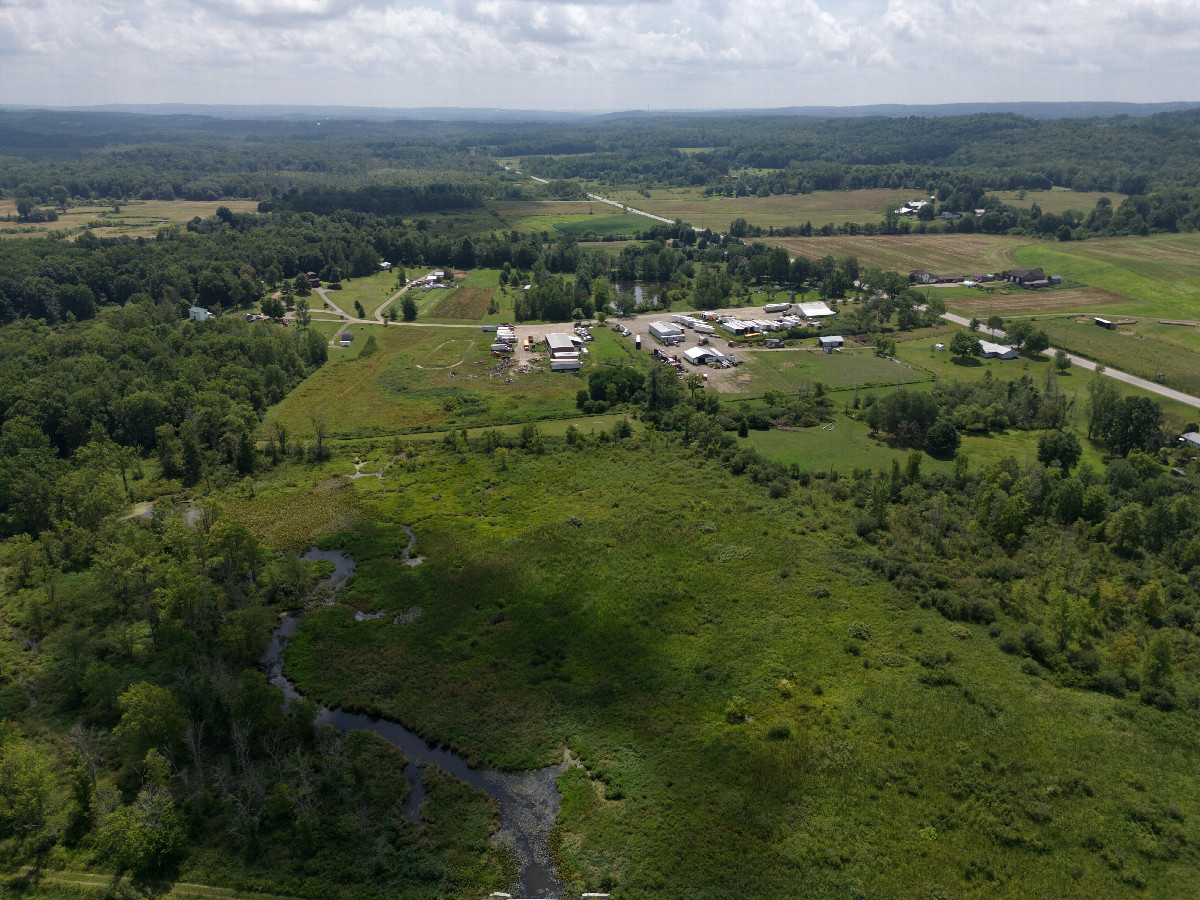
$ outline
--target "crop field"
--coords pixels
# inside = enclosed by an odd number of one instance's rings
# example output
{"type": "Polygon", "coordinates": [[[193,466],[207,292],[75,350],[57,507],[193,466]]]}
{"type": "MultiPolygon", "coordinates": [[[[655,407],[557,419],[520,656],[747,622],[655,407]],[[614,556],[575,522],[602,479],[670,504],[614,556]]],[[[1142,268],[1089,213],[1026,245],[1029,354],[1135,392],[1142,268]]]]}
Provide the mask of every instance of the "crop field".
{"type": "Polygon", "coordinates": [[[836,257],[856,256],[864,266],[875,266],[904,273],[919,269],[942,275],[965,275],[999,271],[1015,267],[1013,252],[1031,242],[1028,238],[985,235],[913,235],[884,236],[838,236],[803,238],[764,238],[764,243],[784,247],[791,254],[816,259],[829,255],[836,257]]]}
{"type": "Polygon", "coordinates": [[[809,194],[777,195],[766,197],[704,197],[699,189],[663,189],[651,191],[650,200],[632,191],[615,191],[611,198],[656,215],[680,219],[692,225],[725,233],[734,219],[745,218],[750,224],[764,228],[772,227],[799,226],[810,220],[815,226],[830,223],[882,221],[885,209],[895,208],[919,196],[919,192],[885,189],[813,192],[809,194]]]}
{"type": "Polygon", "coordinates": [[[120,203],[120,212],[114,212],[112,205],[91,205],[69,206],[65,212],[59,211],[59,219],[54,222],[27,224],[15,221],[16,213],[15,201],[11,199],[0,199],[0,216],[13,216],[13,222],[0,222],[0,234],[15,237],[36,237],[51,231],[64,231],[78,232],[89,226],[99,237],[114,237],[123,234],[152,236],[158,228],[170,224],[183,224],[195,217],[206,218],[215,214],[217,208],[224,206],[234,212],[252,212],[257,210],[257,201],[243,200],[208,201],[129,201],[120,203]]]}
{"type": "Polygon", "coordinates": [[[474,329],[368,325],[355,327],[356,339],[352,348],[331,348],[329,362],[268,413],[268,420],[282,422],[294,436],[312,436],[314,418],[324,422],[329,438],[356,438],[577,415],[575,396],[583,382],[569,373],[508,374],[489,378],[495,362],[490,352],[488,336],[474,329]],[[380,346],[377,351],[361,359],[361,345],[372,334],[380,346]]]}
{"type": "Polygon", "coordinates": [[[1045,330],[1053,346],[1064,348],[1087,358],[1105,363],[1115,368],[1151,381],[1160,381],[1169,387],[1194,395],[1200,395],[1200,337],[1195,333],[1197,328],[1158,326],[1154,323],[1121,324],[1116,331],[1097,327],[1091,318],[1059,317],[1039,319],[1039,326],[1045,330]]]}
{"type": "MultiPolygon", "coordinates": [[[[782,499],[670,441],[639,439],[588,447],[586,468],[575,451],[511,452],[503,468],[481,451],[455,455],[437,446],[352,489],[374,522],[328,538],[358,560],[357,574],[338,604],[310,611],[288,645],[287,670],[303,689],[324,702],[386,714],[478,761],[525,767],[561,760],[566,747],[578,761],[559,778],[558,865],[571,894],[608,880],[625,896],[698,894],[702,885],[737,884],[728,896],[820,896],[908,896],[913,884],[943,884],[957,896],[991,896],[999,888],[977,871],[1004,873],[999,895],[1059,896],[1068,882],[1083,896],[1125,896],[1095,857],[1097,844],[1173,896],[1193,896],[1197,877],[1191,858],[1137,852],[1146,840],[1128,824],[1130,805],[1169,802],[1184,823],[1199,815],[1189,729],[1172,730],[1153,709],[1098,693],[1069,689],[1022,671],[1020,657],[1003,654],[983,625],[949,623],[934,610],[903,601],[863,563],[852,522],[819,481],[782,499]],[[424,564],[413,570],[395,557],[405,537],[395,522],[413,525],[424,564]],[[390,620],[415,604],[424,614],[404,626],[390,620]],[[389,613],[379,621],[354,622],[354,611],[389,613]]],[[[814,470],[890,466],[891,449],[856,457],[866,426],[840,419],[834,431],[792,434],[796,463],[814,470]]],[[[926,458],[925,472],[945,468],[926,458]]]]}
{"type": "Polygon", "coordinates": [[[491,288],[463,286],[457,288],[441,300],[431,312],[431,318],[442,319],[481,320],[486,313],[494,292],[491,288]]]}
{"type": "Polygon", "coordinates": [[[1060,214],[1069,210],[1077,211],[1085,214],[1095,208],[1097,201],[1103,197],[1109,198],[1114,208],[1118,206],[1126,199],[1126,195],[1116,192],[1079,192],[1057,187],[1050,190],[1004,191],[987,191],[989,195],[999,198],[1003,203],[1018,209],[1030,209],[1035,202],[1043,213],[1060,214]]]}
{"type": "Polygon", "coordinates": [[[1127,297],[1135,302],[1119,310],[1120,314],[1169,318],[1200,319],[1200,233],[1114,238],[1065,243],[1046,243],[1022,247],[1012,253],[1016,263],[1026,267],[1042,267],[1049,274],[1060,274],[1066,279],[1127,297]]]}
{"type": "Polygon", "coordinates": [[[600,236],[615,234],[629,234],[647,229],[652,221],[642,216],[619,212],[611,205],[596,201],[491,201],[486,206],[506,223],[509,228],[526,233],[554,232],[558,231],[580,235],[593,231],[600,236]]]}

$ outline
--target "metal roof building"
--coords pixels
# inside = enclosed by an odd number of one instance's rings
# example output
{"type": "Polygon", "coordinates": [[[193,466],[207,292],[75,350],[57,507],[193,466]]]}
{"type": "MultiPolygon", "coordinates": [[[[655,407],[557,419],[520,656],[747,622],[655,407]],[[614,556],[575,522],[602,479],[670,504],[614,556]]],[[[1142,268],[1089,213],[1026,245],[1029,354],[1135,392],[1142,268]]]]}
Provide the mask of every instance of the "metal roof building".
{"type": "Polygon", "coordinates": [[[816,318],[832,316],[836,313],[823,302],[805,302],[798,304],[800,310],[805,317],[812,318],[816,318]]]}

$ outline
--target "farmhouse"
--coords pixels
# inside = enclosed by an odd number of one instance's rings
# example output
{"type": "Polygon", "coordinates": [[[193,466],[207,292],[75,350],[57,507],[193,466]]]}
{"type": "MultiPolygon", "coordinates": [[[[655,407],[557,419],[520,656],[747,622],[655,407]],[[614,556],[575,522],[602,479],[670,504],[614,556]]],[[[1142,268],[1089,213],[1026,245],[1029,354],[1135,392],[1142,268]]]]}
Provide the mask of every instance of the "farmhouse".
{"type": "Polygon", "coordinates": [[[980,342],[983,358],[1014,359],[1018,357],[1017,351],[1012,347],[981,340],[980,342]]]}
{"type": "Polygon", "coordinates": [[[909,279],[911,283],[926,284],[931,284],[936,283],[937,277],[923,270],[915,270],[910,272],[909,279]]]}
{"type": "Polygon", "coordinates": [[[1005,271],[1004,280],[1009,283],[1019,284],[1023,287],[1030,288],[1037,286],[1048,286],[1048,282],[1042,268],[1028,270],[1017,269],[1005,271]]]}
{"type": "Polygon", "coordinates": [[[188,314],[189,320],[201,322],[206,321],[213,316],[207,309],[195,306],[189,308],[188,314]]]}
{"type": "Polygon", "coordinates": [[[830,353],[832,349],[839,348],[844,346],[844,340],[842,336],[838,335],[830,335],[826,336],[822,336],[818,338],[819,345],[825,352],[830,353]]]}

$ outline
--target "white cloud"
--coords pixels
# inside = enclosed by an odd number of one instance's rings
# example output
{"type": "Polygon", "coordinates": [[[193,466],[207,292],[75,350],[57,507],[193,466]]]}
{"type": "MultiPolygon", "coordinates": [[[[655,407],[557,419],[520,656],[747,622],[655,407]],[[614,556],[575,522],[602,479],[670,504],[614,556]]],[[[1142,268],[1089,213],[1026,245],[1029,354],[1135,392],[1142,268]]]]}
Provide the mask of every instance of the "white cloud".
{"type": "Polygon", "coordinates": [[[571,108],[666,108],[985,100],[1072,99],[1156,100],[1197,99],[1194,58],[1200,47],[1200,0],[813,0],[654,0],[614,3],[584,0],[0,0],[0,102],[64,104],[123,102],[299,103],[404,106],[442,105],[571,108]]]}

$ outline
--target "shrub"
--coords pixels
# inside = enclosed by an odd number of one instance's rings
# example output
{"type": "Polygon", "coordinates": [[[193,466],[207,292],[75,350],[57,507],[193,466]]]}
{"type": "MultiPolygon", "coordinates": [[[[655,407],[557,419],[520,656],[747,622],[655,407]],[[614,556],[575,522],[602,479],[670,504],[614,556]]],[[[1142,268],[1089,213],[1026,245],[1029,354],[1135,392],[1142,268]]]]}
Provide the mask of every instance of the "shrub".
{"type": "Polygon", "coordinates": [[[788,720],[780,718],[774,721],[768,730],[767,735],[770,740],[788,740],[791,736],[791,724],[788,720]]]}
{"type": "Polygon", "coordinates": [[[745,698],[739,695],[735,695],[726,703],[725,714],[725,719],[730,724],[741,724],[745,723],[748,717],[748,706],[745,698]]]}
{"type": "Polygon", "coordinates": [[[872,630],[869,624],[857,621],[850,623],[847,627],[847,634],[851,637],[859,640],[866,641],[872,637],[872,630]]]}

